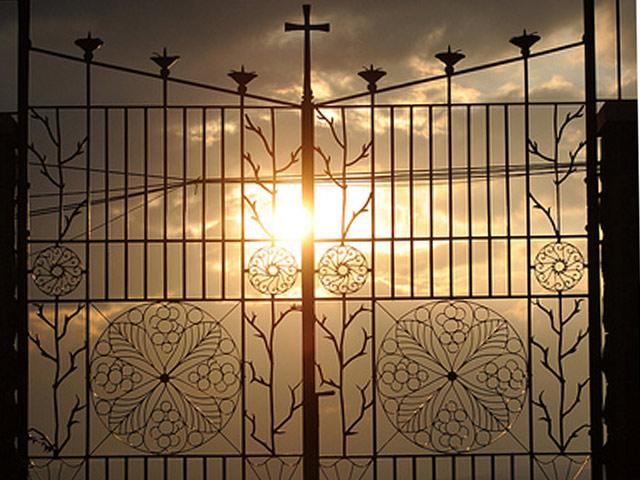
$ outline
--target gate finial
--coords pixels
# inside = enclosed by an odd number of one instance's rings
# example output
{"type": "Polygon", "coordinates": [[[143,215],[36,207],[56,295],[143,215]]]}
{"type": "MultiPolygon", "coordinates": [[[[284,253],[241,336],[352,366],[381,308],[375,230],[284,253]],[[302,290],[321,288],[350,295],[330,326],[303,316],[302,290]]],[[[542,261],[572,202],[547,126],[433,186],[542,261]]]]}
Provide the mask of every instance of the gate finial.
{"type": "Polygon", "coordinates": [[[521,53],[524,57],[528,57],[530,53],[530,48],[542,38],[534,32],[528,34],[525,28],[522,35],[510,38],[510,42],[521,49],[521,53]]]}
{"type": "Polygon", "coordinates": [[[435,57],[446,65],[445,70],[447,75],[452,75],[454,71],[454,65],[464,58],[465,58],[465,55],[461,53],[461,50],[452,51],[450,44],[447,51],[436,54],[435,57]]]}
{"type": "Polygon", "coordinates": [[[97,50],[103,46],[104,42],[99,38],[91,36],[91,32],[89,30],[87,37],[77,39],[74,43],[84,51],[84,60],[87,62],[91,62],[93,58],[93,53],[97,50]]]}
{"type": "Polygon", "coordinates": [[[238,85],[238,93],[242,94],[246,93],[248,83],[249,83],[258,76],[255,72],[250,72],[246,71],[243,64],[240,71],[234,70],[230,71],[227,76],[231,77],[238,85]]]}
{"type": "Polygon", "coordinates": [[[170,68],[180,59],[180,55],[172,55],[174,56],[167,55],[167,50],[164,46],[162,55],[156,52],[154,54],[150,59],[156,63],[161,69],[161,76],[164,78],[168,77],[170,68]]]}
{"type": "Polygon", "coordinates": [[[376,82],[385,76],[387,72],[379,68],[374,68],[372,63],[369,68],[364,67],[364,70],[358,72],[358,75],[368,82],[368,89],[370,93],[374,93],[377,89],[376,82]]]}

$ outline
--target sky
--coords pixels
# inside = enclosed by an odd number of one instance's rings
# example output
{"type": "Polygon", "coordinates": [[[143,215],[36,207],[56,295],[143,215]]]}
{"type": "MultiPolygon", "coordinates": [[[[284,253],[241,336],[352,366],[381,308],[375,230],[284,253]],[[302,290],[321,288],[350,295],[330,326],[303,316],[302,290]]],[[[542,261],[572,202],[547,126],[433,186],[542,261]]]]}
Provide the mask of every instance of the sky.
{"type": "MultiPolygon", "coordinates": [[[[32,5],[32,40],[34,46],[72,54],[79,53],[73,41],[90,31],[106,43],[95,59],[151,71],[156,69],[148,57],[166,46],[170,54],[181,54],[181,60],[173,69],[173,75],[219,86],[232,86],[227,72],[243,65],[260,76],[251,86],[251,91],[297,101],[300,91],[302,34],[283,32],[284,21],[301,22],[302,14],[299,2],[249,1],[236,2],[204,1],[112,1],[108,2],[63,0],[54,2],[33,0],[32,5]]],[[[533,51],[578,41],[582,32],[582,2],[578,0],[460,1],[453,3],[445,0],[388,2],[383,0],[352,1],[320,0],[312,5],[312,22],[330,22],[331,33],[315,32],[312,41],[315,96],[319,100],[363,90],[363,81],[355,75],[363,66],[372,64],[389,72],[379,85],[387,85],[441,73],[443,69],[433,55],[450,47],[462,50],[466,57],[459,65],[467,67],[517,55],[517,49],[507,41],[524,30],[537,32],[542,38],[533,51]]],[[[15,5],[11,2],[0,2],[0,56],[14,60],[0,72],[0,110],[15,109],[15,5]]],[[[460,78],[458,95],[465,100],[513,98],[519,70],[507,69],[497,70],[498,79],[488,75],[460,78]]],[[[532,77],[532,85],[543,97],[565,95],[581,86],[581,49],[569,51],[568,61],[573,67],[559,75],[543,65],[532,77]]],[[[598,47],[600,59],[601,96],[611,96],[613,45],[613,0],[597,1],[598,47]]],[[[60,100],[79,101],[70,90],[53,86],[50,80],[76,71],[58,61],[48,61],[33,53],[33,100],[46,102],[54,91],[60,100]]],[[[623,80],[625,93],[633,95],[635,91],[635,1],[621,1],[623,30],[623,80]]],[[[145,92],[135,91],[134,85],[117,86],[105,81],[106,89],[114,102],[121,98],[145,98],[145,92]]],[[[415,101],[439,100],[440,90],[411,92],[409,98],[415,101]]],[[[200,101],[197,92],[189,91],[173,99],[200,101]]]]}
{"type": "MultiPolygon", "coordinates": [[[[181,60],[172,70],[173,76],[228,88],[236,87],[226,74],[242,65],[260,76],[250,84],[249,92],[297,102],[301,98],[302,34],[283,32],[284,22],[302,22],[302,10],[299,2],[249,1],[197,1],[139,0],[135,2],[118,0],[106,2],[62,0],[58,1],[32,0],[32,43],[37,47],[80,56],[80,50],[72,43],[89,32],[105,41],[104,47],[95,55],[97,60],[152,72],[158,69],[148,58],[166,46],[169,54],[181,54],[181,60]]],[[[380,83],[380,87],[441,74],[443,69],[434,55],[450,46],[454,50],[461,49],[467,57],[460,63],[461,69],[519,55],[519,51],[507,41],[525,29],[543,36],[533,51],[556,47],[581,40],[582,31],[582,2],[578,0],[538,0],[534,1],[494,0],[481,2],[469,0],[394,1],[383,0],[359,1],[319,0],[312,5],[312,23],[331,23],[331,33],[313,32],[313,85],[316,98],[320,101],[365,90],[365,83],[355,74],[365,66],[381,67],[389,73],[380,83]]],[[[536,100],[582,100],[582,50],[578,48],[549,58],[532,60],[532,98],[536,100]]],[[[38,53],[32,53],[32,98],[34,104],[52,105],[62,103],[83,104],[83,66],[45,57],[38,53]]],[[[521,100],[522,68],[519,64],[454,79],[454,100],[466,102],[521,100]]],[[[158,105],[160,99],[158,82],[95,69],[94,103],[118,104],[137,103],[158,105]]],[[[0,57],[8,60],[0,73],[0,110],[15,110],[15,4],[0,1],[0,57]]],[[[598,2],[597,11],[600,97],[611,97],[614,93],[612,0],[598,2]]],[[[506,213],[494,208],[492,220],[485,220],[491,214],[483,210],[482,199],[489,186],[478,183],[466,192],[461,189],[454,202],[475,195],[480,199],[473,207],[481,229],[470,231],[471,213],[465,211],[466,203],[453,213],[464,225],[454,234],[484,237],[488,223],[494,228],[494,234],[501,234],[506,213]]],[[[635,1],[623,0],[623,96],[635,96],[636,85],[635,62],[635,1]]],[[[564,227],[564,234],[584,235],[584,188],[581,177],[575,175],[564,187],[574,193],[563,196],[564,208],[573,221],[564,227]]],[[[426,86],[385,95],[384,100],[406,102],[442,102],[444,98],[444,81],[426,86]]],[[[172,86],[169,97],[172,103],[214,103],[219,101],[237,105],[237,98],[172,86]]],[[[522,234],[525,205],[524,186],[516,178],[511,195],[516,199],[512,205],[513,232],[522,234]]],[[[523,279],[531,267],[524,260],[524,242],[514,244],[514,289],[522,293],[523,279]]],[[[523,333],[525,302],[508,300],[494,303],[523,333]]],[[[480,140],[474,139],[473,158],[474,167],[484,163],[482,111],[472,119],[480,140]]],[[[424,133],[415,137],[416,152],[426,151],[426,112],[415,109],[415,126],[424,133]]],[[[107,314],[103,319],[93,311],[89,312],[94,340],[122,305],[116,304],[113,312],[104,307],[107,314]]],[[[547,109],[546,116],[533,116],[543,126],[533,134],[543,147],[550,147],[550,117],[547,109]]],[[[180,214],[172,217],[178,236],[182,227],[182,191],[170,198],[168,212],[180,214]]],[[[547,177],[533,182],[535,192],[546,205],[552,205],[553,195],[547,177]]],[[[188,143],[195,153],[195,166],[200,169],[202,131],[197,124],[188,143]]],[[[430,211],[443,212],[444,224],[450,225],[446,214],[447,189],[441,187],[436,193],[436,206],[429,205],[430,211]]],[[[34,361],[34,391],[49,395],[49,385],[37,376],[40,359],[32,344],[34,361]]],[[[201,190],[188,189],[188,210],[194,205],[196,228],[200,217],[197,206],[205,198],[201,190]]],[[[378,269],[377,274],[389,269],[390,247],[379,245],[375,261],[384,266],[378,269]]],[[[362,137],[367,133],[367,117],[356,111],[350,121],[362,137]]],[[[98,229],[91,238],[119,239],[124,234],[114,221],[109,234],[98,229]]],[[[406,111],[399,109],[393,126],[399,137],[407,131],[406,111]]],[[[384,328],[393,324],[394,315],[401,316],[405,304],[399,304],[397,312],[377,312],[384,328]]],[[[333,399],[323,411],[328,424],[336,425],[338,401],[333,399]]],[[[505,271],[505,245],[496,244],[494,262],[497,270],[505,271]]],[[[369,192],[366,186],[351,189],[353,208],[357,208],[369,192]]],[[[496,145],[491,146],[495,161],[504,161],[501,132],[494,133],[496,145]]],[[[570,135],[562,153],[582,138],[579,123],[567,130],[570,135]]],[[[535,233],[549,237],[549,229],[540,212],[535,212],[535,233]]],[[[488,265],[485,243],[479,242],[474,257],[475,265],[488,265]]],[[[490,186],[499,206],[506,195],[500,177],[490,186]]],[[[33,227],[34,239],[41,232],[43,238],[50,237],[49,224],[36,220],[33,227]]],[[[290,365],[297,365],[298,351],[289,352],[290,337],[285,337],[280,351],[291,356],[290,365]]],[[[552,334],[542,329],[546,326],[543,310],[536,310],[541,337],[551,341],[552,334]]],[[[400,190],[395,212],[400,218],[409,193],[400,190]]],[[[388,228],[390,207],[387,212],[379,207],[375,221],[388,228]]],[[[330,140],[326,126],[319,126],[317,137],[325,149],[330,140]]],[[[350,332],[357,332],[349,341],[351,347],[358,348],[362,339],[358,322],[350,332]]],[[[44,409],[34,414],[35,422],[50,423],[50,410],[44,409]]],[[[136,237],[143,222],[131,214],[131,238],[136,237]]],[[[33,137],[46,145],[43,129],[34,121],[33,137]]],[[[113,200],[107,215],[118,216],[123,203],[113,200]]],[[[111,150],[111,168],[116,168],[121,152],[115,146],[111,150]]],[[[382,189],[377,195],[378,204],[390,203],[390,193],[382,189]]],[[[261,143],[254,137],[246,142],[251,151],[260,153],[261,143]]],[[[480,289],[487,284],[487,276],[474,266],[480,289]]],[[[408,282],[396,281],[400,295],[409,296],[408,282]]],[[[444,165],[444,149],[437,146],[435,156],[437,165],[444,165]]],[[[408,155],[406,146],[395,150],[399,165],[408,155]]],[[[440,115],[440,122],[436,121],[436,136],[443,139],[444,117],[440,115]]],[[[97,204],[92,213],[94,223],[99,223],[103,204],[97,204]]],[[[105,270],[95,259],[91,273],[101,277],[105,270]]],[[[320,233],[320,249],[328,246],[328,238],[338,235],[320,233]]],[[[396,256],[407,259],[406,242],[396,248],[396,256]]],[[[426,235],[426,224],[414,222],[416,235],[426,235]]],[[[390,151],[383,134],[378,142],[378,152],[390,151]]],[[[113,442],[105,446],[106,451],[129,451],[113,442]]],[[[470,253],[463,249],[455,264],[465,264],[470,253]]],[[[254,119],[262,126],[268,125],[269,118],[255,113],[254,119]]],[[[46,332],[46,326],[34,317],[34,331],[46,332]]],[[[452,162],[462,165],[464,152],[457,150],[452,162]]],[[[417,207],[416,217],[426,218],[426,204],[417,207]]],[[[74,326],[75,342],[83,335],[78,321],[74,326]]],[[[226,270],[220,259],[213,269],[217,275],[226,270]]],[[[518,111],[512,114],[513,131],[518,131],[518,111]]],[[[122,283],[114,267],[109,282],[122,283]]],[[[494,129],[500,130],[501,110],[493,121],[494,129]]],[[[239,311],[226,324],[240,325],[239,311]]],[[[197,249],[193,264],[199,268],[202,253],[197,249]]],[[[425,242],[416,249],[418,255],[427,255],[425,242]]],[[[116,191],[120,178],[113,174],[111,188],[116,191]]],[[[161,211],[157,202],[149,206],[152,215],[161,211]]],[[[251,337],[249,349],[255,352],[260,345],[251,337]]],[[[363,383],[369,372],[368,367],[358,371],[363,383]]],[[[446,235],[447,229],[438,230],[439,225],[436,217],[435,235],[446,235]]],[[[136,165],[136,147],[131,147],[131,164],[136,165]]],[[[100,165],[100,154],[93,153],[93,166],[100,165]]],[[[233,203],[228,189],[226,199],[237,211],[239,203],[233,203]]],[[[43,179],[33,181],[34,189],[43,188],[43,179]]],[[[71,449],[82,450],[80,435],[71,449]]],[[[238,138],[237,130],[227,132],[227,139],[238,138]]],[[[365,223],[354,225],[366,233],[370,226],[365,223]]],[[[131,125],[139,126],[141,117],[131,117],[131,125]]],[[[503,278],[495,291],[504,293],[505,287],[503,278]]],[[[334,440],[334,433],[323,437],[327,445],[334,440]]],[[[97,174],[92,188],[101,188],[100,178],[97,174]]],[[[521,156],[524,149],[514,141],[514,149],[521,156]]],[[[426,198],[426,183],[416,190],[426,198]]],[[[406,260],[397,271],[402,273],[409,268],[406,260]]],[[[84,177],[77,176],[74,181],[82,188],[84,177]]],[[[578,294],[584,294],[586,282],[583,278],[578,294]]],[[[129,188],[141,188],[136,179],[131,181],[129,188]]],[[[245,264],[238,250],[234,261],[245,264]]],[[[456,281],[464,284],[468,269],[456,281]]],[[[403,229],[396,227],[398,236],[409,235],[403,229]]],[[[534,246],[538,249],[546,240],[538,239],[534,246]]],[[[436,290],[436,296],[446,297],[447,292],[436,290]]],[[[181,131],[170,131],[170,136],[180,137],[181,131]]],[[[163,236],[152,229],[152,235],[157,240],[163,236]]],[[[120,291],[112,287],[112,297],[118,297],[120,291]]],[[[298,131],[296,117],[290,132],[298,131]]],[[[386,153],[378,154],[378,161],[385,161],[386,153]]],[[[217,125],[218,117],[212,115],[211,125],[217,125]]],[[[113,134],[112,143],[117,146],[119,137],[113,134]]],[[[188,175],[199,178],[200,172],[195,170],[188,175]]],[[[336,306],[325,301],[327,311],[336,306]]],[[[160,164],[158,151],[156,156],[152,163],[160,164]]],[[[199,238],[201,230],[196,230],[192,238],[199,238]]],[[[447,253],[435,259],[441,264],[447,253]]],[[[92,289],[100,286],[92,277],[92,289]]],[[[462,297],[466,294],[465,283],[460,290],[462,297]]],[[[418,289],[427,290],[423,279],[418,289]]],[[[266,362],[259,354],[255,354],[257,361],[266,362]]],[[[586,349],[584,345],[579,355],[584,357],[586,349]]],[[[65,393],[69,405],[72,393],[65,393]]],[[[105,433],[97,429],[93,433],[97,436],[105,433]]],[[[209,134],[211,142],[220,138],[209,134]]],[[[586,317],[582,314],[578,322],[583,323],[586,317]]],[[[422,163],[427,157],[416,155],[422,163]]],[[[236,269],[235,284],[240,284],[236,269]]],[[[82,297],[82,288],[77,291],[78,298],[82,297]]],[[[511,160],[516,165],[519,160],[514,156],[511,160]]],[[[381,283],[391,283],[386,276],[381,283]]],[[[579,441],[587,442],[585,433],[579,441]]],[[[235,280],[230,273],[226,281],[235,280]]],[[[461,125],[463,120],[460,116],[456,121],[461,125]]],[[[139,272],[131,277],[142,278],[139,272]]],[[[110,258],[119,259],[118,252],[110,258]]],[[[351,148],[360,146],[354,141],[351,148]]],[[[213,207],[208,214],[215,215],[213,207]]]]}

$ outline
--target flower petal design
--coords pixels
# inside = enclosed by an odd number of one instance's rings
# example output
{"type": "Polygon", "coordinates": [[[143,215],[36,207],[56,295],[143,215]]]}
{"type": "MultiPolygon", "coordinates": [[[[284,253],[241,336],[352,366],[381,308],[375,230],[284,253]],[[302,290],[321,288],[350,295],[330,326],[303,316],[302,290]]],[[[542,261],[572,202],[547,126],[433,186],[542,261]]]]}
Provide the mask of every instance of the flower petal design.
{"type": "Polygon", "coordinates": [[[194,448],[209,440],[224,428],[235,411],[240,390],[240,364],[236,346],[228,332],[214,318],[196,306],[174,302],[158,302],[131,309],[115,318],[101,335],[92,352],[90,379],[96,413],[109,431],[123,441],[136,449],[151,453],[173,454],[194,448]]]}
{"type": "Polygon", "coordinates": [[[521,410],[527,388],[526,369],[527,361],[523,344],[514,328],[498,313],[484,306],[468,301],[438,301],[413,309],[399,319],[384,337],[378,354],[377,371],[377,387],[382,406],[393,425],[409,440],[428,450],[449,454],[481,448],[495,440],[510,428],[521,410]]]}

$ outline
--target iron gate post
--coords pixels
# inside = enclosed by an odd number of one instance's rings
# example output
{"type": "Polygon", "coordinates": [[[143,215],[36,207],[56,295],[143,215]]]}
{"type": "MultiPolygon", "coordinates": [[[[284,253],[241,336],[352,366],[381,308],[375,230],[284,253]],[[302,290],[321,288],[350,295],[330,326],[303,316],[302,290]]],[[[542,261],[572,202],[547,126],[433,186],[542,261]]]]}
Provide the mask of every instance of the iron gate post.
{"type": "Polygon", "coordinates": [[[17,379],[17,402],[18,406],[17,421],[17,426],[20,432],[17,439],[17,448],[20,461],[17,471],[16,478],[28,478],[28,472],[28,329],[27,284],[29,220],[28,213],[28,171],[27,156],[29,132],[29,70],[30,40],[30,0],[18,0],[18,152],[17,183],[17,267],[16,286],[17,302],[15,315],[18,326],[17,343],[18,356],[17,379]]]}
{"type": "Polygon", "coordinates": [[[602,418],[602,376],[601,353],[602,349],[601,328],[602,328],[600,306],[600,233],[599,184],[597,150],[596,97],[596,61],[595,38],[595,7],[594,0],[583,0],[584,28],[585,101],[586,157],[587,208],[588,290],[589,294],[588,317],[589,338],[590,426],[592,461],[592,480],[599,480],[603,479],[602,456],[603,433],[602,418]]]}
{"type": "Polygon", "coordinates": [[[303,471],[305,480],[316,480],[319,475],[319,438],[318,399],[315,382],[315,282],[314,231],[314,116],[315,108],[311,86],[310,34],[312,30],[329,32],[329,24],[311,25],[310,20],[310,5],[303,5],[304,25],[285,23],[285,32],[300,30],[304,31],[304,51],[303,94],[301,106],[302,174],[302,198],[308,225],[302,240],[301,265],[302,292],[302,350],[303,360],[302,367],[303,389],[303,471]]]}

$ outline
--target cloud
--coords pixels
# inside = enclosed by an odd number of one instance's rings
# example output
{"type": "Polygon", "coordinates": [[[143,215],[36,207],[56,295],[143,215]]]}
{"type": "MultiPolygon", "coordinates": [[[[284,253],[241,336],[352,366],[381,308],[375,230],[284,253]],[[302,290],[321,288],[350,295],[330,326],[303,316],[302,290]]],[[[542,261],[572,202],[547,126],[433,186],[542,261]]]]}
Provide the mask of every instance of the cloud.
{"type": "MultiPolygon", "coordinates": [[[[242,64],[258,72],[259,78],[251,85],[254,93],[284,95],[298,102],[300,96],[293,87],[300,82],[302,66],[302,33],[296,32],[284,33],[284,21],[302,22],[301,8],[296,3],[250,0],[241,2],[145,0],[132,1],[116,0],[110,2],[62,0],[53,3],[43,0],[32,0],[32,36],[34,45],[74,54],[80,54],[73,41],[90,30],[106,42],[96,57],[100,60],[156,71],[149,59],[150,54],[164,46],[183,57],[173,70],[174,75],[222,86],[233,87],[227,71],[242,64]]],[[[543,39],[536,47],[540,49],[579,39],[582,28],[582,2],[578,0],[560,2],[549,0],[511,2],[506,0],[477,1],[463,0],[454,3],[442,0],[389,2],[385,0],[353,1],[323,0],[314,4],[311,13],[313,23],[327,22],[331,23],[331,33],[312,32],[312,50],[317,96],[349,94],[365,88],[356,74],[364,65],[374,64],[389,72],[380,85],[388,85],[430,75],[441,70],[441,64],[432,56],[450,45],[455,49],[461,48],[467,56],[462,64],[471,66],[517,54],[508,39],[525,29],[538,31],[543,39]]],[[[5,15],[0,24],[3,39],[15,26],[15,15],[5,15]]],[[[196,102],[213,100],[209,92],[190,91],[186,96],[196,102]]],[[[0,108],[14,104],[14,95],[6,90],[0,95],[0,108]]],[[[0,83],[9,84],[14,71],[9,67],[0,74],[0,83]]],[[[611,16],[601,7],[597,20],[607,27],[611,16]]],[[[599,49],[611,44],[609,38],[601,37],[599,49]]],[[[632,43],[628,27],[623,38],[625,45],[632,43]]],[[[116,102],[122,92],[112,88],[110,92],[116,102]]],[[[7,59],[16,56],[6,47],[2,47],[7,59]]],[[[635,49],[626,48],[625,58],[632,58],[635,49]]],[[[469,90],[464,98],[481,98],[469,90]]],[[[51,76],[50,80],[57,82],[63,79],[51,76]]],[[[33,75],[44,75],[34,70],[33,75]]]]}

